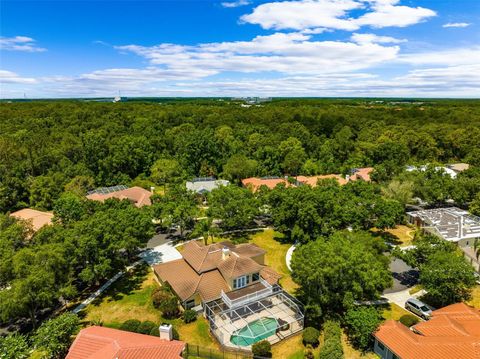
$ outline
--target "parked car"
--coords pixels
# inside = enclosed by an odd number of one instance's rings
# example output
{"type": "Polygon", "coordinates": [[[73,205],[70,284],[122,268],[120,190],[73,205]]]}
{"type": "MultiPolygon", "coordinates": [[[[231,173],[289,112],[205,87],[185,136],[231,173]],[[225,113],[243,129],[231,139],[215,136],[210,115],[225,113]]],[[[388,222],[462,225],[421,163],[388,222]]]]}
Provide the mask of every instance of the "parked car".
{"type": "Polygon", "coordinates": [[[409,298],[406,302],[405,304],[405,308],[415,314],[426,320],[428,320],[431,316],[432,312],[431,308],[424,303],[417,299],[413,298],[409,298]]]}

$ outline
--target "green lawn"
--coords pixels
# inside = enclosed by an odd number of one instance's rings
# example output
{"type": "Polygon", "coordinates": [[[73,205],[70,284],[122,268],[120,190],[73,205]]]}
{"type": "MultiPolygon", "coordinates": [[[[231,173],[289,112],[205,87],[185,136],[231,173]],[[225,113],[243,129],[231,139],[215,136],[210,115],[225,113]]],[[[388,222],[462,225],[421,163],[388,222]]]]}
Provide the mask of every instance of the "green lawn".
{"type": "Polygon", "coordinates": [[[390,302],[389,306],[382,311],[382,316],[385,320],[392,319],[398,321],[402,316],[407,315],[413,316],[410,312],[401,307],[396,304],[390,302]]]}
{"type": "Polygon", "coordinates": [[[98,298],[81,313],[83,325],[87,325],[97,323],[101,323],[105,326],[115,328],[119,328],[122,323],[129,319],[137,319],[141,321],[149,320],[159,324],[163,322],[172,323],[174,327],[178,332],[181,340],[206,348],[218,349],[218,346],[210,335],[207,322],[204,318],[200,316],[197,321],[187,324],[180,319],[169,320],[162,318],[161,314],[153,305],[151,299],[151,294],[155,288],[159,287],[158,283],[155,279],[152,269],[147,266],[143,266],[137,268],[131,273],[121,278],[108,289],[102,296],[98,298]]]}
{"type": "Polygon", "coordinates": [[[255,234],[250,237],[250,242],[255,244],[267,251],[265,258],[265,264],[271,267],[276,271],[283,276],[280,280],[281,285],[288,293],[294,293],[298,286],[291,278],[291,274],[286,264],[285,257],[287,252],[291,245],[292,244],[284,244],[279,242],[276,238],[282,238],[282,234],[271,229],[269,229],[255,234]]]}

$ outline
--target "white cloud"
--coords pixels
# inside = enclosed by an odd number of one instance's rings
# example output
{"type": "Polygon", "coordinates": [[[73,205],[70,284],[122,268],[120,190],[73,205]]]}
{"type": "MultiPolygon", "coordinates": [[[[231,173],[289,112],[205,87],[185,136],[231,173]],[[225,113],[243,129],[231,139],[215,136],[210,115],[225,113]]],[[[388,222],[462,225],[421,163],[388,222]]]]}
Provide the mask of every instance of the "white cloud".
{"type": "Polygon", "coordinates": [[[259,25],[263,28],[281,30],[285,29],[302,30],[313,28],[325,28],[352,31],[356,30],[363,26],[370,26],[376,28],[391,27],[403,27],[415,24],[436,15],[434,11],[426,8],[397,5],[400,0],[299,0],[297,1],[269,2],[257,6],[252,13],[242,16],[241,20],[245,22],[259,25]],[[354,11],[365,11],[361,16],[355,18],[350,14],[354,11]]]}
{"type": "Polygon", "coordinates": [[[420,7],[396,6],[391,4],[399,3],[396,1],[381,0],[379,1],[375,1],[372,6],[373,12],[368,12],[355,20],[355,23],[360,26],[368,25],[374,28],[395,27],[404,27],[416,24],[436,15],[435,11],[425,8],[420,7]]]}
{"type": "Polygon", "coordinates": [[[21,36],[16,36],[14,37],[0,37],[0,49],[3,50],[13,51],[34,52],[41,52],[46,51],[46,49],[35,46],[35,40],[29,37],[21,36]]]}
{"type": "Polygon", "coordinates": [[[467,27],[471,25],[471,23],[459,22],[455,22],[457,23],[447,23],[441,26],[444,28],[463,28],[467,27]]]}
{"type": "Polygon", "coordinates": [[[476,64],[480,64],[480,46],[474,46],[466,48],[458,48],[419,52],[402,54],[398,57],[398,61],[406,63],[415,66],[452,66],[476,64]]]}
{"type": "Polygon", "coordinates": [[[360,44],[371,43],[403,43],[408,41],[405,39],[398,39],[393,37],[385,36],[379,36],[374,34],[368,33],[364,33],[362,34],[358,33],[354,33],[351,37],[352,41],[360,44]]]}
{"type": "Polygon", "coordinates": [[[248,23],[257,24],[266,29],[288,29],[301,30],[311,28],[317,28],[321,27],[328,28],[346,30],[355,30],[359,27],[351,21],[351,19],[345,18],[349,11],[361,8],[362,4],[358,1],[352,0],[302,0],[298,1],[293,1],[273,2],[262,4],[256,7],[251,14],[242,16],[241,20],[248,23]]]}
{"type": "Polygon", "coordinates": [[[134,53],[147,59],[152,65],[161,66],[171,70],[180,71],[194,72],[200,69],[208,74],[214,74],[228,71],[248,73],[275,72],[290,74],[313,73],[327,73],[363,69],[390,60],[395,59],[399,50],[399,46],[385,46],[374,43],[361,43],[334,41],[312,41],[311,35],[295,32],[293,33],[276,33],[266,36],[258,36],[250,41],[242,41],[199,44],[195,46],[184,46],[172,44],[162,44],[150,47],[131,45],[116,47],[121,51],[134,53]]]}
{"type": "Polygon", "coordinates": [[[247,0],[236,0],[238,1],[226,2],[222,2],[221,5],[226,8],[234,8],[251,4],[251,1],[247,0]]]}
{"type": "Polygon", "coordinates": [[[5,84],[33,84],[37,81],[33,78],[22,77],[15,73],[10,71],[4,70],[0,70],[0,83],[5,84]]]}

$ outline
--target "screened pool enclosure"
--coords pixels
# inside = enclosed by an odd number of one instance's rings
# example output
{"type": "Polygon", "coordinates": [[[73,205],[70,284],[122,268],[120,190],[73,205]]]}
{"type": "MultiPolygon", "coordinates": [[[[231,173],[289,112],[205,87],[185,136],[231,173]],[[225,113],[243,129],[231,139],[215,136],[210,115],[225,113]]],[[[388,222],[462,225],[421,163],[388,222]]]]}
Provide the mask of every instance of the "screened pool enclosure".
{"type": "Polygon", "coordinates": [[[269,293],[257,294],[252,299],[252,294],[248,295],[249,300],[238,301],[237,306],[229,301],[225,301],[221,298],[205,304],[205,315],[209,322],[211,332],[223,346],[240,349],[250,349],[252,344],[264,339],[273,344],[303,329],[304,321],[303,309],[301,303],[284,291],[276,284],[269,293]]]}

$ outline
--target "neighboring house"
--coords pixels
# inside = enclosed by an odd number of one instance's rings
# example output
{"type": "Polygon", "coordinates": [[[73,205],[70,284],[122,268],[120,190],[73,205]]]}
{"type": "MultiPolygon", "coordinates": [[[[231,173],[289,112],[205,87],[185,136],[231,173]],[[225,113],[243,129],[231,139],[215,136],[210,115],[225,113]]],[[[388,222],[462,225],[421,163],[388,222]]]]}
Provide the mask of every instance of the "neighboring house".
{"type": "Polygon", "coordinates": [[[455,164],[451,164],[447,165],[447,167],[457,173],[457,174],[464,171],[469,169],[470,165],[466,163],[453,163],[455,164]]]}
{"type": "Polygon", "coordinates": [[[210,325],[210,330],[222,346],[247,349],[255,342],[264,339],[274,343],[303,329],[303,307],[297,300],[284,291],[277,283],[281,276],[264,264],[264,250],[252,244],[243,244],[235,245],[230,242],[224,242],[205,246],[200,241],[192,241],[185,244],[182,254],[183,258],[154,266],[155,274],[162,284],[167,283],[180,300],[183,307],[187,309],[202,310],[210,325]]]}
{"type": "Polygon", "coordinates": [[[375,340],[374,351],[383,359],[480,359],[480,311],[470,307],[463,303],[458,303],[433,311],[431,319],[425,322],[421,322],[410,329],[402,324],[393,320],[386,320],[374,334],[375,340]]]}
{"type": "Polygon", "coordinates": [[[454,207],[441,208],[408,212],[407,214],[409,222],[423,229],[424,231],[432,233],[448,241],[457,243],[461,247],[472,246],[475,239],[480,237],[480,217],[475,216],[464,210],[454,207]]]}
{"type": "Polygon", "coordinates": [[[171,339],[171,333],[172,329],[171,325],[160,326],[160,337],[151,336],[98,326],[92,326],[81,330],[72,344],[65,359],[142,359],[151,358],[174,359],[181,359],[185,346],[184,342],[171,339]]]}
{"type": "MultiPolygon", "coordinates": [[[[453,179],[455,179],[457,175],[457,172],[447,166],[443,167],[444,166],[436,166],[434,171],[441,171],[448,175],[453,179]]],[[[408,172],[419,171],[423,172],[427,170],[427,165],[422,165],[424,166],[407,166],[406,171],[408,172]]]]}
{"type": "Polygon", "coordinates": [[[368,167],[364,168],[356,168],[351,171],[351,176],[350,174],[349,180],[354,181],[358,180],[362,180],[368,182],[372,181],[371,180],[370,176],[373,170],[374,170],[373,167],[368,167]]]}
{"type": "Polygon", "coordinates": [[[18,219],[25,221],[31,224],[34,231],[35,232],[44,226],[52,224],[53,214],[54,213],[41,211],[29,208],[26,208],[12,213],[9,215],[18,219]]]}
{"type": "Polygon", "coordinates": [[[120,200],[128,199],[128,200],[137,207],[141,207],[151,205],[151,197],[153,193],[149,191],[137,186],[129,188],[125,186],[115,186],[113,187],[105,187],[97,189],[93,191],[89,192],[86,198],[97,201],[103,202],[108,199],[112,198],[116,198],[120,200]]]}
{"type": "Polygon", "coordinates": [[[335,179],[340,185],[344,185],[348,183],[346,179],[339,175],[335,174],[329,174],[329,175],[307,176],[297,176],[296,179],[299,184],[309,185],[309,186],[313,187],[317,186],[318,181],[320,180],[331,179],[335,179]]]}
{"type": "Polygon", "coordinates": [[[286,177],[278,177],[272,176],[274,177],[265,177],[259,178],[255,177],[247,178],[242,180],[242,185],[247,188],[254,192],[258,191],[262,186],[266,186],[269,189],[274,189],[278,184],[283,184],[287,187],[292,185],[286,177]]]}
{"type": "Polygon", "coordinates": [[[191,181],[186,182],[186,186],[187,190],[189,190],[201,195],[204,195],[221,186],[227,186],[230,182],[227,180],[220,179],[216,179],[212,177],[206,177],[202,178],[195,178],[191,181]]]}

